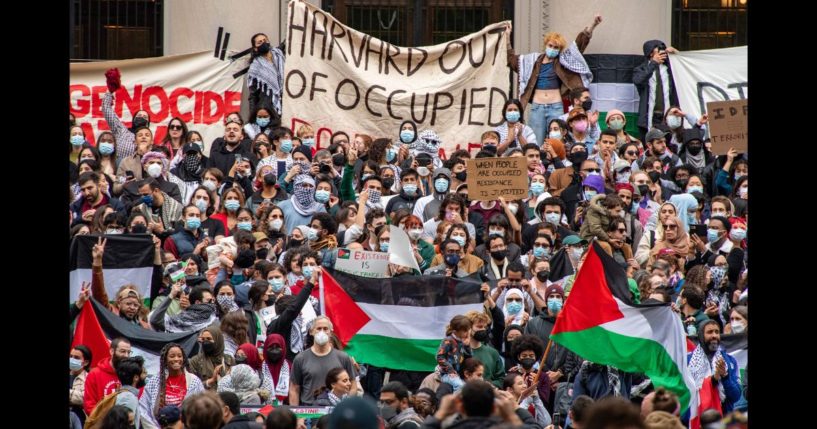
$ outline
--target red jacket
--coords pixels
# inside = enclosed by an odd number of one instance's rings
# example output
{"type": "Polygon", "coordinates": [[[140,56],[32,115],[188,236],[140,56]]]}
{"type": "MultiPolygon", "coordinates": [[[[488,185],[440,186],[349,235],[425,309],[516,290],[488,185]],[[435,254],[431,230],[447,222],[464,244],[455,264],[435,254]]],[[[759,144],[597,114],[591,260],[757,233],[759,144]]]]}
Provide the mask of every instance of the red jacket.
{"type": "Polygon", "coordinates": [[[111,362],[111,357],[102,360],[96,368],[92,369],[86,378],[84,395],[83,399],[84,407],[85,414],[90,415],[97,404],[100,401],[107,395],[115,392],[121,385],[111,362]]]}

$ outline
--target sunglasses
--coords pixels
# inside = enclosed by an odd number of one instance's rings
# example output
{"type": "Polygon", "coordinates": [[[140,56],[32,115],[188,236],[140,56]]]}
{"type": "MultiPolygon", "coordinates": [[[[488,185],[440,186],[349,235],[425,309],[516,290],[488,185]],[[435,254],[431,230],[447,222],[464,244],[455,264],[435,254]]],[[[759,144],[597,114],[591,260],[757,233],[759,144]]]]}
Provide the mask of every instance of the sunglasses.
{"type": "Polygon", "coordinates": [[[626,233],[626,228],[621,228],[617,229],[618,232],[621,233],[626,233]]]}
{"type": "Polygon", "coordinates": [[[600,173],[601,171],[601,169],[599,168],[594,168],[596,169],[590,168],[582,171],[589,172],[595,172],[600,173]]]}
{"type": "Polygon", "coordinates": [[[181,130],[184,128],[180,125],[169,125],[168,129],[169,128],[171,130],[181,130]]]}
{"type": "Polygon", "coordinates": [[[668,229],[670,230],[677,229],[677,225],[673,224],[664,224],[666,225],[662,225],[664,229],[668,229]]]}
{"type": "Polygon", "coordinates": [[[522,299],[516,298],[509,298],[505,300],[509,302],[522,302],[522,299]]]}

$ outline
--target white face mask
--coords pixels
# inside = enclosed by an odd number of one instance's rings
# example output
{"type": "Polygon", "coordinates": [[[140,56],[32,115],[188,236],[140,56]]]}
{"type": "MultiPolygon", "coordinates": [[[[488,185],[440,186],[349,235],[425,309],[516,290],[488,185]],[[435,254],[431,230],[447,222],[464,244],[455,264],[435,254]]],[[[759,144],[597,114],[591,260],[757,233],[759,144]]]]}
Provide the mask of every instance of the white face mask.
{"type": "Polygon", "coordinates": [[[731,327],[733,332],[738,334],[744,332],[744,331],[746,327],[743,322],[739,321],[735,321],[731,322],[731,327]]]}
{"type": "Polygon", "coordinates": [[[162,172],[162,165],[153,163],[155,164],[148,165],[147,171],[148,175],[154,178],[156,178],[160,176],[162,172]]]}
{"type": "Polygon", "coordinates": [[[216,182],[211,180],[204,180],[202,183],[202,185],[206,188],[211,191],[215,191],[216,189],[216,182]]]}
{"type": "Polygon", "coordinates": [[[280,230],[283,224],[283,221],[280,219],[275,219],[271,221],[270,224],[271,229],[275,230],[276,231],[280,230]]]}
{"type": "Polygon", "coordinates": [[[512,214],[516,215],[518,210],[518,205],[516,204],[509,204],[508,207],[512,214]]]}
{"type": "Polygon", "coordinates": [[[408,236],[413,240],[418,240],[421,236],[424,230],[420,229],[413,229],[408,231],[408,236]]]}
{"type": "Polygon", "coordinates": [[[329,335],[323,331],[319,331],[314,337],[314,340],[317,345],[322,346],[329,342],[329,335]]]}

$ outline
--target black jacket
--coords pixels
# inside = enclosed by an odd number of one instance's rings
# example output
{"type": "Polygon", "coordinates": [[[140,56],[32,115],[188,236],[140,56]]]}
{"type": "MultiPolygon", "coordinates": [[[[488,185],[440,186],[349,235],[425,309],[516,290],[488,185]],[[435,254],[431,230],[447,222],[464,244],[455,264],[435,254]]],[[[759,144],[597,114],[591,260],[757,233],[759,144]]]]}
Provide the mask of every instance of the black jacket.
{"type": "MultiPolygon", "coordinates": [[[[655,74],[658,64],[650,60],[649,56],[655,47],[664,43],[657,40],[651,40],[644,43],[643,49],[646,61],[633,70],[633,81],[638,91],[640,100],[637,127],[646,128],[648,123],[647,115],[652,113],[647,111],[649,100],[649,80],[655,74]]],[[[667,61],[670,89],[670,104],[678,107],[679,103],[677,93],[673,79],[669,61],[667,61]]],[[[664,112],[671,106],[664,106],[664,112]]]]}
{"type": "Polygon", "coordinates": [[[220,137],[213,141],[210,150],[207,166],[209,168],[213,167],[221,170],[225,177],[229,176],[229,172],[235,162],[235,155],[239,154],[246,158],[250,159],[253,169],[257,163],[257,158],[252,152],[251,148],[252,142],[249,138],[242,140],[234,151],[228,151],[224,139],[220,137]]]}
{"type": "MultiPolygon", "coordinates": [[[[503,423],[498,417],[466,417],[458,420],[446,428],[449,429],[487,429],[503,423]]],[[[542,429],[541,425],[538,424],[533,416],[525,409],[519,408],[515,411],[517,415],[523,423],[519,428],[526,429],[542,429]]],[[[423,429],[440,429],[443,423],[432,415],[427,417],[423,425],[423,429]]]]}
{"type": "MultiPolygon", "coordinates": [[[[286,343],[287,351],[287,359],[291,361],[295,358],[296,354],[291,351],[291,339],[292,323],[298,316],[301,310],[308,300],[315,285],[310,282],[306,282],[301,290],[296,297],[294,303],[286,307],[277,318],[271,321],[267,328],[267,335],[278,333],[283,337],[286,343]]],[[[252,323],[250,326],[253,327],[252,323]]]]}
{"type": "Polygon", "coordinates": [[[388,203],[385,208],[386,215],[388,215],[401,209],[407,209],[412,213],[417,200],[422,197],[418,189],[416,197],[411,197],[407,195],[402,191],[397,195],[390,199],[388,203]]]}
{"type": "MultiPolygon", "coordinates": [[[[123,187],[123,191],[120,197],[121,201],[129,212],[133,207],[142,203],[139,191],[138,181],[134,180],[125,184],[123,187]]],[[[166,194],[180,203],[183,203],[181,193],[177,184],[166,180],[160,177],[161,178],[156,179],[159,185],[160,190],[166,193],[166,194]]],[[[166,227],[170,227],[167,224],[166,227]]]]}
{"type": "Polygon", "coordinates": [[[245,415],[235,415],[227,424],[222,427],[222,429],[263,429],[263,425],[251,419],[245,415]]]}

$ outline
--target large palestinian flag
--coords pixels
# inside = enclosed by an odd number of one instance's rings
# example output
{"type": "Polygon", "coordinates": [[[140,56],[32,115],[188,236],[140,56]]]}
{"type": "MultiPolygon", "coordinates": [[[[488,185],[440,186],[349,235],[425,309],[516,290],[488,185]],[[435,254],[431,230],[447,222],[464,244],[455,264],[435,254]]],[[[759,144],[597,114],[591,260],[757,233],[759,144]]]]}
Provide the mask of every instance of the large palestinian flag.
{"type": "Polygon", "coordinates": [[[633,83],[632,76],[634,68],[643,63],[646,59],[641,55],[605,54],[589,54],[584,57],[594,77],[588,88],[590,91],[593,102],[593,110],[599,110],[599,124],[602,130],[607,129],[606,120],[607,112],[614,109],[622,110],[626,118],[625,132],[639,139],[639,132],[637,125],[639,102],[640,98],[637,89],[633,83]]]}
{"type": "Polygon", "coordinates": [[[190,356],[197,351],[197,344],[198,332],[173,333],[157,332],[143,328],[127,321],[113,313],[94,299],[90,299],[84,305],[78,318],[71,347],[82,344],[88,346],[93,355],[92,366],[96,366],[100,360],[110,356],[110,341],[118,337],[125,337],[131,342],[132,356],[142,356],[145,360],[145,364],[148,374],[154,375],[158,373],[159,365],[159,357],[161,350],[167,343],[174,342],[180,344],[184,349],[186,354],[190,356]]]}
{"type": "Polygon", "coordinates": [[[335,334],[345,346],[344,351],[354,357],[357,362],[398,370],[433,371],[436,365],[436,353],[445,333],[446,326],[454,316],[463,314],[471,310],[482,311],[483,299],[478,278],[450,279],[443,276],[402,276],[386,279],[376,279],[360,277],[329,269],[324,269],[321,282],[325,313],[333,322],[335,334]]]}
{"type": "MultiPolygon", "coordinates": [[[[124,235],[105,235],[106,243],[103,259],[103,270],[106,290],[110,299],[115,298],[120,287],[126,284],[133,284],[144,298],[149,299],[155,250],[152,238],[149,234],[128,234],[124,235]]],[[[92,276],[92,249],[99,239],[99,235],[78,235],[71,241],[69,263],[70,294],[69,298],[70,302],[76,301],[83,281],[90,283],[92,276]]]]}
{"type": "Polygon", "coordinates": [[[667,304],[651,305],[637,305],[633,303],[628,286],[626,273],[597,243],[593,242],[579,271],[570,294],[557,319],[551,335],[551,339],[576,353],[583,358],[595,363],[609,365],[628,372],[645,373],[656,387],[665,387],[678,395],[683,411],[689,408],[697,415],[697,392],[686,362],[686,336],[680,319],[667,304]]]}

